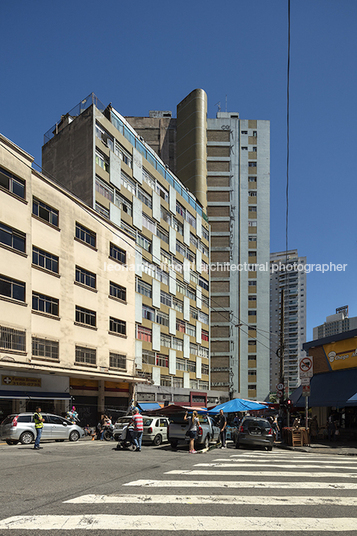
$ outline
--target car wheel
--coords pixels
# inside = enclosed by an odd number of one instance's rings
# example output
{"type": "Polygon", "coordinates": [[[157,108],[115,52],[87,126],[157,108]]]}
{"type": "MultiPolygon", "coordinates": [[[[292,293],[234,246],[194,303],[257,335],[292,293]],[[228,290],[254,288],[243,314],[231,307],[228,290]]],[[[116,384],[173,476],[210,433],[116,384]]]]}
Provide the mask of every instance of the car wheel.
{"type": "Polygon", "coordinates": [[[109,441],[111,440],[112,436],[110,431],[107,430],[105,431],[103,436],[104,440],[109,441]]]}
{"type": "Polygon", "coordinates": [[[154,438],[153,443],[155,446],[159,446],[162,442],[162,438],[161,434],[157,434],[154,438]]]}
{"type": "Polygon", "coordinates": [[[31,443],[34,439],[34,435],[30,432],[23,432],[20,437],[20,440],[21,444],[31,444],[31,443]]]}
{"type": "Polygon", "coordinates": [[[6,440],[6,443],[9,445],[14,445],[18,444],[18,441],[16,440],[6,440]]]}
{"type": "Polygon", "coordinates": [[[69,438],[69,440],[72,441],[78,441],[78,440],[80,436],[79,432],[75,430],[74,430],[70,433],[69,438]]]}
{"type": "Polygon", "coordinates": [[[202,448],[208,448],[210,443],[210,437],[211,436],[207,435],[204,440],[203,445],[202,443],[202,448]]]}
{"type": "Polygon", "coordinates": [[[178,441],[176,440],[172,440],[170,441],[171,447],[172,449],[176,449],[178,444],[178,441]]]}

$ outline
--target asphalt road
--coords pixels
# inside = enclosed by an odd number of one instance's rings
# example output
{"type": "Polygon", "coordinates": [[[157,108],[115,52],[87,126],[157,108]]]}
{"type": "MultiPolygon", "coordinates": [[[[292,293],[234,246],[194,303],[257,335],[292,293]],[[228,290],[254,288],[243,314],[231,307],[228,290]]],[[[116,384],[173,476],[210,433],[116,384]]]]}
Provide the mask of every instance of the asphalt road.
{"type": "Polygon", "coordinates": [[[357,459],[352,457],[316,455],[275,449],[271,452],[232,449],[216,450],[190,456],[185,448],[174,452],[167,446],[156,447],[144,446],[142,452],[116,451],[114,442],[80,441],[76,443],[43,443],[43,449],[35,452],[31,446],[0,446],[0,482],[0,535],[30,536],[39,534],[59,536],[77,536],[90,529],[90,535],[120,534],[124,536],[174,533],[180,536],[201,533],[208,536],[245,534],[261,536],[286,533],[290,536],[328,534],[357,535],[357,459]]]}

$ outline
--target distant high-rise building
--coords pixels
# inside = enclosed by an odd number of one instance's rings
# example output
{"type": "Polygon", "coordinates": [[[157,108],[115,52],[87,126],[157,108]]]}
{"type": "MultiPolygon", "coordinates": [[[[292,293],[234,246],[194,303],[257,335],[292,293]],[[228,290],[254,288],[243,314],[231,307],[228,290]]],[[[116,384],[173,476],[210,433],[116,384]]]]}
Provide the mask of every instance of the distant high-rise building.
{"type": "Polygon", "coordinates": [[[306,342],[306,273],[304,267],[306,263],[306,257],[298,257],[298,250],[290,250],[286,252],[271,253],[270,296],[270,321],[271,343],[270,368],[270,391],[275,393],[277,384],[280,380],[280,359],[276,354],[280,341],[281,295],[281,291],[284,287],[284,349],[283,372],[286,385],[290,391],[299,386],[299,373],[298,368],[299,358],[305,356],[305,351],[302,350],[302,344],[306,342]]]}
{"type": "Polygon", "coordinates": [[[326,322],[319,326],[313,328],[313,340],[319,339],[348,331],[350,330],[357,329],[357,317],[349,318],[348,306],[336,308],[336,313],[332,315],[326,317],[326,322]]]}
{"type": "MultiPolygon", "coordinates": [[[[176,136],[176,164],[165,161],[168,166],[174,165],[178,176],[207,211],[208,221],[211,226],[211,383],[212,389],[225,390],[231,395],[260,399],[265,399],[269,392],[269,285],[270,231],[270,121],[240,119],[238,113],[217,113],[216,118],[207,118],[207,94],[201,89],[195,89],[177,105],[176,136]]],[[[136,129],[139,125],[141,134],[152,147],[149,137],[154,135],[152,117],[128,118],[128,120],[136,129]]],[[[174,119],[170,119],[171,128],[175,128],[174,119]]]]}

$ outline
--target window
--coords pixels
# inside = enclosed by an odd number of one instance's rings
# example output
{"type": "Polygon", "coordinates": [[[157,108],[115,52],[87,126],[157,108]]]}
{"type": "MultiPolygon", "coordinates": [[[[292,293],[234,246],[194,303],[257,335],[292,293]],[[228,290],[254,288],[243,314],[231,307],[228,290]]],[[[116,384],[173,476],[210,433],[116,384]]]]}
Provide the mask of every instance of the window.
{"type": "Polygon", "coordinates": [[[179,319],[176,319],[176,331],[183,333],[185,333],[185,322],[179,319]]]}
{"type": "Polygon", "coordinates": [[[184,207],[177,201],[176,204],[176,212],[181,216],[182,216],[184,219],[186,215],[186,211],[184,207]]]}
{"type": "Polygon", "coordinates": [[[141,247],[147,251],[150,252],[151,250],[151,241],[142,235],[138,233],[137,236],[136,243],[141,247]]]}
{"type": "Polygon", "coordinates": [[[191,299],[195,301],[196,299],[196,294],[195,290],[190,287],[188,287],[187,290],[187,296],[191,299]]]}
{"type": "Polygon", "coordinates": [[[164,250],[162,248],[160,251],[160,256],[161,262],[170,265],[171,263],[171,255],[164,250]]]}
{"type": "Polygon", "coordinates": [[[142,214],[142,225],[154,234],[156,234],[156,223],[148,217],[143,213],[142,214]]]}
{"type": "Polygon", "coordinates": [[[171,337],[168,335],[161,333],[160,336],[160,345],[169,348],[171,348],[171,337]]]}
{"type": "Polygon", "coordinates": [[[202,329],[201,331],[202,341],[209,341],[209,332],[207,331],[202,329]]]}
{"type": "Polygon", "coordinates": [[[126,302],[126,288],[119,285],[111,281],[110,282],[110,296],[122,301],[126,302]]]}
{"type": "Polygon", "coordinates": [[[144,191],[139,185],[138,188],[138,193],[137,195],[140,200],[147,206],[150,208],[152,208],[152,200],[151,196],[144,191]]]}
{"type": "Polygon", "coordinates": [[[251,176],[248,177],[248,182],[252,183],[256,183],[257,181],[257,177],[251,176]]]}
{"type": "Polygon", "coordinates": [[[240,148],[243,150],[246,150],[247,152],[248,148],[249,147],[245,146],[240,148]]]}
{"type": "Polygon", "coordinates": [[[57,227],[58,227],[58,214],[59,214],[57,210],[39,200],[34,197],[33,200],[33,214],[37,216],[41,219],[57,227]]]}
{"type": "Polygon", "coordinates": [[[94,249],[96,246],[96,233],[88,229],[82,225],[77,222],[76,223],[75,235],[77,239],[93,247],[94,249]]]}
{"type": "Polygon", "coordinates": [[[114,189],[108,184],[103,181],[98,177],[96,175],[95,184],[95,188],[97,192],[105,198],[114,203],[114,189]]]}
{"type": "Polygon", "coordinates": [[[157,311],[156,318],[156,322],[167,327],[169,326],[169,315],[163,312],[159,311],[157,311]]]}
{"type": "Polygon", "coordinates": [[[199,315],[198,309],[194,308],[195,307],[190,306],[190,314],[193,319],[196,320],[198,319],[199,315]]]}
{"type": "Polygon", "coordinates": [[[208,325],[209,323],[209,316],[208,314],[201,312],[203,311],[198,311],[198,320],[203,323],[208,325]]]}
{"type": "Polygon", "coordinates": [[[179,351],[183,351],[183,340],[175,337],[173,337],[172,340],[172,348],[177,350],[179,351]]]}
{"type": "Polygon", "coordinates": [[[198,356],[203,357],[208,359],[209,357],[209,349],[202,346],[199,346],[198,351],[198,356]]]}
{"type": "Polygon", "coordinates": [[[182,313],[183,311],[183,303],[182,301],[177,299],[178,298],[173,297],[173,303],[172,307],[178,312],[182,313]]]}
{"type": "Polygon", "coordinates": [[[187,371],[187,363],[186,359],[177,358],[176,361],[176,369],[180,371],[187,371]]]}
{"type": "Polygon", "coordinates": [[[202,364],[201,367],[201,373],[204,375],[209,375],[209,365],[206,364],[202,364]]]}
{"type": "Polygon", "coordinates": [[[96,123],[95,129],[96,137],[102,141],[110,150],[114,151],[114,146],[112,137],[100,126],[96,123]]]}
{"type": "Polygon", "coordinates": [[[86,325],[95,327],[96,325],[96,312],[91,310],[86,309],[76,305],[75,310],[75,321],[78,323],[86,325]]]}
{"type": "Polygon", "coordinates": [[[32,308],[34,311],[38,311],[46,313],[51,315],[58,316],[59,314],[59,300],[55,298],[48,296],[36,292],[32,292],[32,308]]]}
{"type": "Polygon", "coordinates": [[[75,351],[75,363],[92,364],[96,365],[96,349],[88,348],[80,346],[76,346],[75,351]]]}
{"type": "Polygon", "coordinates": [[[169,202],[169,193],[158,181],[156,185],[156,190],[159,195],[167,202],[169,202]]]}
{"type": "Polygon", "coordinates": [[[137,279],[136,286],[136,291],[141,294],[150,298],[152,297],[152,287],[150,284],[143,281],[139,279],[137,279]]]}
{"type": "Polygon", "coordinates": [[[186,295],[187,291],[186,284],[178,280],[176,280],[176,292],[180,293],[184,295],[186,295]]]}
{"type": "Polygon", "coordinates": [[[248,253],[249,256],[252,257],[256,257],[257,255],[257,251],[249,250],[248,253]]]}
{"type": "Polygon", "coordinates": [[[191,336],[195,337],[196,335],[196,329],[194,325],[188,324],[187,323],[186,329],[186,333],[191,336]]]}
{"type": "Polygon", "coordinates": [[[256,302],[257,299],[256,296],[248,296],[248,301],[252,302],[256,302]]]}
{"type": "Polygon", "coordinates": [[[144,168],[142,168],[142,177],[145,182],[154,190],[155,188],[155,180],[153,176],[144,168]]]}
{"type": "Polygon", "coordinates": [[[198,355],[198,348],[197,344],[190,343],[190,354],[194,355],[198,355]]]}
{"type": "Polygon", "coordinates": [[[75,271],[75,278],[76,282],[77,282],[88,287],[95,289],[96,287],[96,274],[93,273],[80,267],[76,266],[75,271]]]}
{"type": "Polygon", "coordinates": [[[257,191],[248,191],[248,195],[252,197],[257,197],[257,191]]]}
{"type": "Polygon", "coordinates": [[[125,264],[126,262],[126,251],[111,243],[110,244],[110,252],[109,256],[114,260],[115,260],[120,263],[125,264]]]}
{"type": "Polygon", "coordinates": [[[205,240],[209,241],[209,232],[203,225],[202,227],[202,235],[205,240]]]}
{"type": "Polygon", "coordinates": [[[198,246],[198,240],[196,236],[192,233],[190,233],[190,242],[196,249],[198,246]]]}
{"type": "Polygon", "coordinates": [[[157,224],[157,228],[156,233],[158,237],[166,243],[168,244],[169,242],[169,236],[168,232],[158,225],[157,224]]]}
{"type": "Polygon", "coordinates": [[[202,305],[208,308],[209,308],[209,298],[206,296],[201,296],[202,305]]]}
{"type": "Polygon", "coordinates": [[[249,206],[249,213],[256,213],[257,211],[257,207],[255,206],[249,206]]]}
{"type": "Polygon", "coordinates": [[[172,300],[171,295],[170,295],[163,291],[161,291],[160,294],[160,301],[161,303],[170,307],[171,307],[171,302],[172,300]]]}
{"type": "Polygon", "coordinates": [[[161,375],[160,378],[160,386],[167,386],[171,387],[172,385],[172,383],[171,376],[167,376],[161,375]]]}
{"type": "Polygon", "coordinates": [[[257,162],[248,162],[248,167],[257,167],[257,162]]]}
{"type": "Polygon", "coordinates": [[[195,229],[196,229],[196,218],[188,211],[186,211],[186,219],[191,226],[195,229]]]}
{"type": "Polygon", "coordinates": [[[176,251],[182,255],[185,256],[185,253],[186,249],[182,243],[180,241],[176,240],[176,251]]]}
{"type": "Polygon", "coordinates": [[[199,277],[199,286],[200,286],[204,289],[208,291],[209,289],[209,284],[207,280],[200,276],[199,277]]]}
{"type": "Polygon", "coordinates": [[[37,357],[41,357],[51,359],[59,359],[59,342],[57,341],[42,338],[32,337],[32,356],[37,357]]]}
{"type": "Polygon", "coordinates": [[[108,219],[109,219],[110,215],[109,210],[102,205],[96,201],[95,204],[95,210],[102,216],[108,219]]]}
{"type": "Polygon", "coordinates": [[[126,335],[126,321],[122,321],[122,320],[111,317],[110,316],[109,323],[109,330],[110,332],[115,333],[122,335],[126,335]]]}
{"type": "Polygon", "coordinates": [[[248,227],[257,227],[257,221],[254,220],[254,221],[249,220],[248,223],[248,227]]]}
{"type": "Polygon", "coordinates": [[[146,328],[140,325],[137,325],[137,331],[136,338],[143,341],[148,342],[152,342],[152,330],[148,328],[146,328]]]}
{"type": "Polygon", "coordinates": [[[253,131],[253,137],[257,137],[257,131],[253,131]]]}
{"type": "Polygon", "coordinates": [[[169,275],[165,272],[159,268],[156,268],[156,271],[155,278],[161,282],[166,285],[169,285],[169,275]]]}
{"type": "Polygon", "coordinates": [[[25,302],[25,283],[2,275],[0,275],[0,295],[9,298],[20,301],[25,302]]]}
{"type": "Polygon", "coordinates": [[[256,316],[257,312],[256,310],[250,310],[252,311],[248,311],[248,316],[256,316]]]}
{"type": "Polygon", "coordinates": [[[136,183],[127,175],[122,171],[121,172],[121,184],[129,191],[133,194],[136,195],[136,183]]]}
{"type": "Polygon", "coordinates": [[[167,356],[163,354],[157,354],[156,357],[155,362],[156,366],[166,367],[167,369],[168,365],[168,356],[167,356]]]}
{"type": "Polygon", "coordinates": [[[96,164],[104,170],[104,171],[109,172],[109,163],[107,157],[99,151],[97,149],[95,155],[95,160],[96,164]]]}
{"type": "Polygon", "coordinates": [[[26,234],[19,231],[0,222],[0,243],[18,251],[25,252],[26,250],[26,234]]]}
{"type": "Polygon", "coordinates": [[[182,235],[183,235],[183,225],[174,217],[172,217],[172,227],[178,232],[182,235]]]}
{"type": "Polygon", "coordinates": [[[4,168],[0,167],[0,187],[5,189],[19,197],[25,200],[25,181],[15,176],[11,173],[5,170],[4,168]]]}
{"type": "Polygon", "coordinates": [[[253,146],[252,149],[253,152],[257,152],[257,147],[255,146],[253,146]]]}
{"type": "Polygon", "coordinates": [[[24,352],[26,351],[26,332],[18,330],[3,326],[0,326],[0,347],[1,349],[17,351],[24,352]]]}
{"type": "Polygon", "coordinates": [[[115,146],[114,151],[121,159],[121,160],[131,168],[132,166],[132,158],[129,152],[115,140],[115,146]]]}
{"type": "Polygon", "coordinates": [[[148,306],[144,305],[142,305],[142,318],[147,319],[153,321],[155,321],[155,310],[152,308],[148,306]]]}
{"type": "Polygon", "coordinates": [[[120,206],[121,210],[130,216],[132,216],[132,203],[127,199],[121,195],[119,194],[117,190],[115,190],[115,203],[119,208],[120,206]]]}
{"type": "Polygon", "coordinates": [[[58,256],[53,255],[43,250],[33,246],[32,257],[32,262],[33,264],[51,272],[58,274],[59,270],[59,260],[58,256]]]}
{"type": "Polygon", "coordinates": [[[144,351],[143,349],[142,354],[142,363],[145,364],[155,365],[156,361],[155,353],[150,351],[144,351]]]}
{"type": "Polygon", "coordinates": [[[166,223],[171,224],[171,216],[169,212],[163,207],[161,205],[160,209],[160,213],[161,217],[166,223]]]}

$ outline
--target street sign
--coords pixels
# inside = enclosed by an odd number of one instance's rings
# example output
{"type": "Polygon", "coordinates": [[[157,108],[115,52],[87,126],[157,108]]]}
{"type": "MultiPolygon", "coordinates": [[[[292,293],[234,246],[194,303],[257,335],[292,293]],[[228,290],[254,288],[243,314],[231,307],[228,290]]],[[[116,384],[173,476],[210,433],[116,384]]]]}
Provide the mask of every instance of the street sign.
{"type": "Polygon", "coordinates": [[[284,384],[280,382],[280,383],[277,384],[276,387],[277,390],[282,391],[284,390],[284,384]]]}
{"type": "Polygon", "coordinates": [[[302,388],[302,396],[307,397],[311,396],[310,395],[310,385],[306,386],[308,385],[303,385],[302,388]]]}
{"type": "Polygon", "coordinates": [[[313,358],[309,356],[298,359],[300,360],[299,361],[299,372],[300,378],[307,377],[312,377],[313,375],[313,358]]]}
{"type": "Polygon", "coordinates": [[[283,391],[281,390],[277,390],[276,393],[278,398],[281,398],[283,394],[283,391]]]}
{"type": "Polygon", "coordinates": [[[312,378],[308,377],[304,377],[300,378],[301,381],[301,385],[305,386],[309,386],[310,384],[310,379],[312,378]]]}

